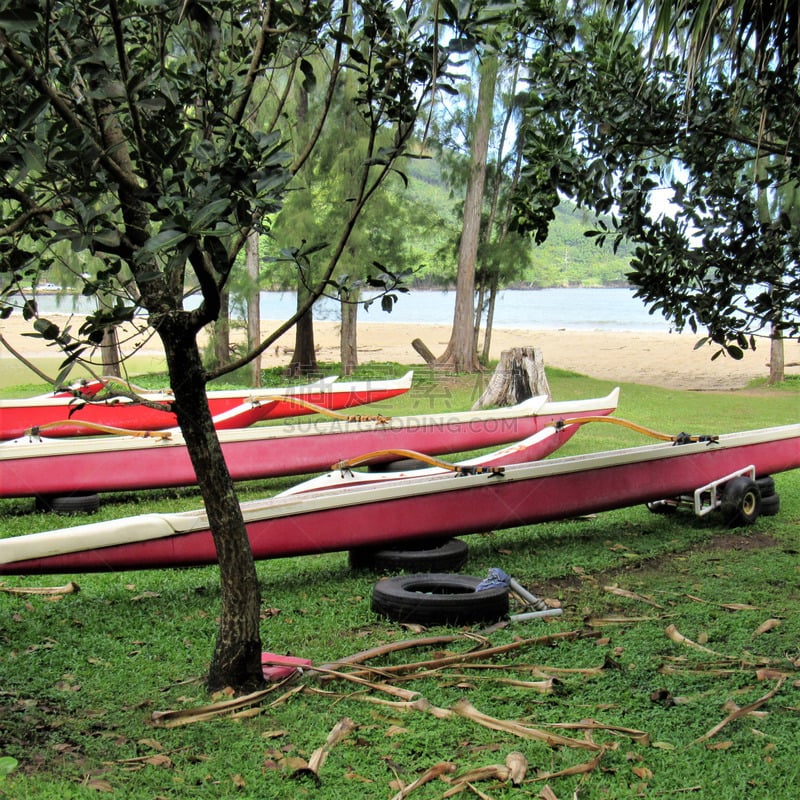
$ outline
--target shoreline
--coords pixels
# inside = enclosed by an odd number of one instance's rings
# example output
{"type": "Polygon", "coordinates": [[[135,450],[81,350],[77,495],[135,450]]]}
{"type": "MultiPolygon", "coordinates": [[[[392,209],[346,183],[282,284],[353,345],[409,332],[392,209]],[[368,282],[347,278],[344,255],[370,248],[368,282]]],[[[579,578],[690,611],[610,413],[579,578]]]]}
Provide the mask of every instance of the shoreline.
{"type": "MultiPolygon", "coordinates": [[[[562,369],[600,379],[625,383],[638,383],[680,390],[730,391],[743,388],[754,379],[768,377],[769,342],[764,340],[756,351],[747,351],[740,362],[725,356],[710,360],[717,346],[694,347],[700,337],[691,334],[661,333],[630,331],[500,328],[492,331],[490,358],[498,359],[502,351],[515,347],[536,347],[542,351],[545,367],[562,369]]],[[[412,346],[412,340],[419,338],[436,356],[443,352],[450,338],[451,324],[414,324],[383,322],[358,322],[358,351],[360,363],[387,361],[406,364],[413,368],[426,368],[425,362],[412,346]]],[[[48,374],[56,374],[62,358],[40,340],[23,335],[33,328],[19,316],[0,321],[0,333],[13,348],[48,374]]],[[[317,359],[324,362],[339,362],[338,322],[321,320],[314,323],[317,359]]],[[[39,378],[0,346],[1,386],[40,382],[39,378]],[[19,374],[29,377],[8,381],[12,374],[19,374]]],[[[262,368],[271,368],[288,364],[294,345],[294,331],[290,331],[267,349],[262,357],[262,368]]],[[[151,337],[137,352],[133,365],[148,363],[143,369],[131,369],[131,375],[154,369],[153,363],[163,362],[163,352],[157,339],[151,337]]],[[[786,340],[786,375],[800,375],[800,342],[786,340]]],[[[281,321],[263,320],[262,335],[269,335],[281,321]]],[[[241,341],[244,334],[241,329],[232,331],[232,342],[241,341]]],[[[49,314],[52,318],[68,319],[69,315],[49,314]]],[[[72,326],[77,328],[80,319],[73,317],[72,326]]]]}

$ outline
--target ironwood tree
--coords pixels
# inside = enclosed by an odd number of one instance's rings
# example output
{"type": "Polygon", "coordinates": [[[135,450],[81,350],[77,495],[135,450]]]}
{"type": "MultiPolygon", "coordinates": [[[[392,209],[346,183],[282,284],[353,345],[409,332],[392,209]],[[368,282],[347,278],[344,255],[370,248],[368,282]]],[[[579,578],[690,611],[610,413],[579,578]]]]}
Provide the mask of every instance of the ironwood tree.
{"type": "MultiPolygon", "coordinates": [[[[378,2],[262,3],[227,0],[113,0],[90,4],[72,0],[54,3],[1,1],[0,6],[0,83],[5,91],[0,111],[0,257],[2,314],[22,313],[42,339],[63,349],[68,362],[79,359],[101,340],[105,328],[124,322],[148,324],[163,342],[178,420],[195,470],[217,549],[221,586],[220,624],[208,677],[208,687],[250,688],[261,683],[260,589],[240,507],[211,419],[204,387],[217,374],[203,366],[197,334],[218,319],[234,264],[252,231],[264,231],[317,140],[341,70],[353,69],[358,76],[357,107],[377,129],[391,130],[391,145],[368,155],[368,166],[348,216],[305,304],[255,349],[226,368],[236,369],[295,324],[331,276],[361,209],[403,152],[418,115],[437,86],[446,85],[449,52],[469,48],[480,35],[479,12],[472,6],[462,20],[452,4],[443,4],[437,26],[428,25],[428,6],[410,3],[402,8],[378,2]],[[76,330],[66,330],[40,315],[29,285],[47,276],[51,249],[66,243],[81,259],[83,292],[111,298],[76,330]],[[312,57],[325,49],[331,91],[301,152],[286,151],[281,101],[295,81],[314,83],[312,57]],[[275,96],[271,125],[254,125],[255,110],[268,88],[275,96]],[[357,43],[347,40],[345,22],[350,13],[362,15],[366,35],[357,43]],[[447,46],[437,39],[447,29],[447,46]]],[[[300,243],[287,258],[309,257],[300,243]]]]}

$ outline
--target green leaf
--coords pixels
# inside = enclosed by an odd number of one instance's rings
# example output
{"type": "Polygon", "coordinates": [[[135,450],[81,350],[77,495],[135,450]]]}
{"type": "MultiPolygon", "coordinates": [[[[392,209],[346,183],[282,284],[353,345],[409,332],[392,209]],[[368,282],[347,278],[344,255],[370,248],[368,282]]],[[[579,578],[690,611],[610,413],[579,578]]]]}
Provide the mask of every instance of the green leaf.
{"type": "MultiPolygon", "coordinates": [[[[211,223],[219,220],[228,210],[230,206],[230,201],[224,198],[220,198],[205,205],[191,220],[191,224],[190,228],[192,232],[197,234],[201,233],[208,228],[211,223]]],[[[178,239],[175,244],[182,240],[178,239]]]]}
{"type": "Polygon", "coordinates": [[[49,320],[42,318],[40,318],[35,320],[33,328],[37,331],[39,335],[48,340],[55,341],[58,337],[60,333],[60,328],[49,320]]]}
{"type": "Polygon", "coordinates": [[[18,761],[14,758],[9,756],[0,756],[0,781],[4,780],[4,778],[16,769],[18,765],[18,761]]]}
{"type": "Polygon", "coordinates": [[[167,229],[161,231],[147,241],[143,247],[141,253],[149,255],[154,254],[160,251],[176,247],[181,243],[188,238],[188,234],[184,231],[172,229],[167,229]]]}

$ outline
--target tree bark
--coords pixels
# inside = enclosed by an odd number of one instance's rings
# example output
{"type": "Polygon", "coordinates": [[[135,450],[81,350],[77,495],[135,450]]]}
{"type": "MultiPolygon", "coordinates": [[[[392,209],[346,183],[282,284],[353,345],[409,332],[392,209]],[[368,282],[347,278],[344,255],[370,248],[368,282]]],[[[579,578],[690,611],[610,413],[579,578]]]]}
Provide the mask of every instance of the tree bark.
{"type": "Polygon", "coordinates": [[[785,358],[784,343],[781,331],[773,325],[770,341],[769,385],[773,385],[782,382],[785,378],[785,358]]]}
{"type": "Polygon", "coordinates": [[[493,272],[490,281],[490,285],[488,295],[488,305],[486,315],[486,321],[484,339],[481,359],[485,365],[489,363],[494,315],[498,290],[498,276],[497,272],[493,272]]]}
{"type": "Polygon", "coordinates": [[[260,624],[260,591],[254,562],[241,510],[212,419],[206,394],[205,373],[194,334],[180,329],[179,323],[166,322],[159,330],[163,344],[175,398],[174,406],[203,498],[216,549],[219,566],[222,604],[218,634],[207,680],[209,690],[214,691],[230,685],[243,692],[262,686],[260,624]]]}
{"type": "Polygon", "coordinates": [[[341,371],[343,376],[351,376],[358,365],[357,330],[358,305],[357,300],[357,292],[349,293],[343,292],[340,305],[341,311],[340,352],[341,371]]]}
{"type": "MultiPolygon", "coordinates": [[[[288,375],[296,377],[317,373],[318,369],[315,348],[313,324],[313,311],[309,310],[298,321],[295,327],[295,346],[293,355],[287,371],[288,375]]],[[[298,279],[297,302],[298,308],[308,295],[308,291],[301,279],[298,279]]]]}
{"type": "Polygon", "coordinates": [[[438,365],[460,372],[474,372],[480,369],[473,326],[475,309],[475,269],[480,233],[481,214],[485,184],[487,154],[492,120],[492,111],[498,68],[497,56],[487,56],[482,68],[471,153],[470,175],[465,201],[463,224],[459,248],[455,306],[452,333],[446,350],[437,360],[438,365]]]}
{"type": "Polygon", "coordinates": [[[535,395],[544,395],[550,398],[550,391],[541,350],[533,347],[522,347],[503,351],[499,362],[484,392],[473,406],[473,410],[494,406],[514,405],[535,395]]]}
{"type": "Polygon", "coordinates": [[[121,370],[120,366],[122,361],[117,333],[117,329],[112,326],[104,328],[103,339],[100,346],[103,366],[102,370],[104,375],[108,376],[121,377],[121,370]]]}
{"type": "MultiPolygon", "coordinates": [[[[252,231],[247,238],[245,248],[245,260],[251,288],[248,294],[247,305],[247,326],[248,349],[252,351],[257,347],[261,340],[260,323],[259,254],[259,235],[257,231],[252,231]]],[[[251,377],[251,386],[258,388],[262,386],[261,373],[261,354],[257,354],[250,363],[251,377]]]]}
{"type": "Polygon", "coordinates": [[[213,362],[216,367],[221,367],[227,365],[230,361],[231,354],[230,345],[230,322],[229,315],[230,311],[229,294],[226,288],[220,292],[220,308],[218,317],[212,325],[213,331],[213,362]]]}

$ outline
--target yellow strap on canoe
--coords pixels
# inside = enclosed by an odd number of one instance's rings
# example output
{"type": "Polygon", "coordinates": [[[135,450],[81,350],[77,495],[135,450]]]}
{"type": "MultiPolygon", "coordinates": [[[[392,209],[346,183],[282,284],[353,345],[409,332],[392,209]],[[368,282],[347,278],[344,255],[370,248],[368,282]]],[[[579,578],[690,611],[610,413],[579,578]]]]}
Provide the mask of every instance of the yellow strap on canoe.
{"type": "Polygon", "coordinates": [[[560,428],[573,424],[583,425],[588,423],[601,422],[621,426],[642,434],[664,441],[668,441],[678,444],[693,442],[716,442],[720,438],[715,435],[691,435],[684,433],[676,435],[670,435],[656,431],[624,419],[611,416],[590,416],[564,419],[553,423],[554,427],[560,428]]]}
{"type": "Polygon", "coordinates": [[[251,402],[255,405],[261,402],[284,402],[299,406],[320,414],[336,419],[344,420],[348,422],[368,422],[373,421],[383,425],[391,421],[391,417],[380,415],[346,415],[291,395],[281,396],[268,396],[251,397],[251,402]]]}
{"type": "Polygon", "coordinates": [[[71,426],[80,427],[103,433],[143,438],[157,438],[165,440],[172,438],[172,433],[167,430],[152,431],[127,429],[95,423],[88,421],[68,419],[46,423],[29,428],[24,431],[24,435],[29,436],[36,436],[47,429],[62,426],[71,426]]]}
{"type": "Polygon", "coordinates": [[[385,449],[368,453],[338,462],[330,467],[334,470],[345,470],[374,459],[392,456],[399,458],[406,458],[422,462],[432,466],[437,467],[461,474],[481,474],[486,473],[499,475],[504,473],[504,466],[477,466],[453,464],[430,456],[417,451],[401,449],[385,449]]]}

